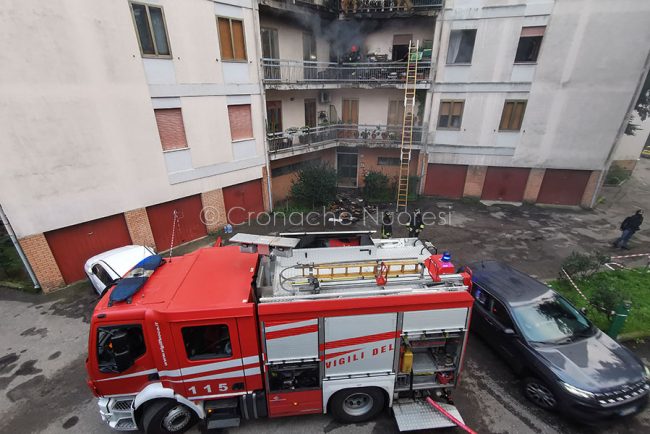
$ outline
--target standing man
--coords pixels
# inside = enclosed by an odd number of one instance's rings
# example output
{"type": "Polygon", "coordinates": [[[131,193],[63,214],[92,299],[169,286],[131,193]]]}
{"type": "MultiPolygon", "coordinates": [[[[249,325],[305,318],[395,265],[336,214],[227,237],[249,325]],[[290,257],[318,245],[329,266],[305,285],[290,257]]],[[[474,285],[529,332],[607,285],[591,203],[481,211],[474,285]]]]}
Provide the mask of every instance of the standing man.
{"type": "Polygon", "coordinates": [[[613,242],[613,247],[619,247],[626,250],[630,250],[627,244],[630,239],[636,231],[638,231],[643,221],[643,210],[637,210],[635,214],[624,219],[620,227],[620,229],[622,232],[621,236],[613,242]]]}
{"type": "Polygon", "coordinates": [[[385,211],[383,215],[382,223],[381,234],[382,239],[388,239],[392,237],[392,215],[387,211],[385,211]]]}
{"type": "Polygon", "coordinates": [[[424,229],[424,225],[420,209],[415,209],[414,213],[410,215],[410,219],[408,228],[409,230],[409,237],[414,238],[418,238],[420,233],[424,229]]]}

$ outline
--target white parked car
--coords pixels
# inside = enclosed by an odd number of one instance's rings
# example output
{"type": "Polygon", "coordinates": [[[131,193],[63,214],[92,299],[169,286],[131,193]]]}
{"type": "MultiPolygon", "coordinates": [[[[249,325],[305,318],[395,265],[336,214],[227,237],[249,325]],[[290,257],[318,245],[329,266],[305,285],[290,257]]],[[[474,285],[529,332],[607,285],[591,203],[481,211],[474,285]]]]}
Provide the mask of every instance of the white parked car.
{"type": "Polygon", "coordinates": [[[96,292],[101,295],[104,291],[106,287],[122,277],[137,264],[143,259],[156,254],[153,250],[145,246],[132,245],[116,248],[96,255],[87,260],[84,266],[84,270],[96,292]]]}

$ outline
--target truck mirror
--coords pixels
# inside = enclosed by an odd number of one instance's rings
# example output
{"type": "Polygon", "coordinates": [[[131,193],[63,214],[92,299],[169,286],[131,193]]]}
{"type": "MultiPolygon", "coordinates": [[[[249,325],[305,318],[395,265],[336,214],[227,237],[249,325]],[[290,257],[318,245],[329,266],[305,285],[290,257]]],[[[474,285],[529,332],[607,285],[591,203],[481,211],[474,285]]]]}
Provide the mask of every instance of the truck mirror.
{"type": "Polygon", "coordinates": [[[133,365],[134,361],[130,351],[129,338],[126,331],[119,331],[114,334],[111,339],[116,368],[117,372],[122,372],[128,369],[133,365]]]}

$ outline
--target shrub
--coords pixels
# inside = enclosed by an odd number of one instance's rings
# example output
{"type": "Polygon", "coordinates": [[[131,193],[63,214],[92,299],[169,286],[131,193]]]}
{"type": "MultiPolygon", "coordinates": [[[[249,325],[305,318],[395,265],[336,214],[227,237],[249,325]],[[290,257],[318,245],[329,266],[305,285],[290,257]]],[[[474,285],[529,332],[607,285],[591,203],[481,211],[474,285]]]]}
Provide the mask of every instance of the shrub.
{"type": "Polygon", "coordinates": [[[590,303],[608,313],[612,311],[624,300],[625,296],[622,292],[604,284],[596,286],[590,296],[590,303]]]}
{"type": "MultiPolygon", "coordinates": [[[[565,260],[562,265],[562,268],[572,277],[583,279],[588,277],[599,271],[602,265],[610,260],[609,256],[599,252],[594,252],[589,254],[585,254],[577,252],[572,252],[565,260]]],[[[560,277],[564,278],[563,273],[560,277]]]]}
{"type": "Polygon", "coordinates": [[[605,184],[610,185],[618,185],[629,178],[631,176],[631,172],[621,167],[616,165],[612,165],[608,171],[605,180],[605,184]]]}
{"type": "Polygon", "coordinates": [[[297,176],[292,182],[290,193],[290,198],[293,203],[299,206],[315,207],[325,205],[332,202],[336,196],[336,186],[337,178],[336,171],[329,165],[325,163],[315,163],[304,166],[298,171],[297,176]]]}
{"type": "Polygon", "coordinates": [[[388,176],[381,172],[375,171],[369,171],[364,177],[364,187],[362,191],[363,196],[366,201],[372,203],[392,201],[393,191],[388,176]]]}

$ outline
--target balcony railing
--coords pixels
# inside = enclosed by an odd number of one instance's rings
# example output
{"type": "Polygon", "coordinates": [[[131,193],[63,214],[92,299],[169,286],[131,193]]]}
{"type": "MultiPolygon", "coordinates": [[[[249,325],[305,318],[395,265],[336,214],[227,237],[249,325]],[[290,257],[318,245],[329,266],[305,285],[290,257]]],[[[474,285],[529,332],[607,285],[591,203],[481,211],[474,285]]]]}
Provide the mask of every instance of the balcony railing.
{"type": "Polygon", "coordinates": [[[444,0],[339,0],[340,11],[345,14],[376,12],[414,12],[432,9],[441,9],[444,0]]]}
{"type": "MultiPolygon", "coordinates": [[[[265,85],[282,84],[316,84],[339,83],[380,84],[399,84],[405,82],[407,64],[403,62],[336,63],[331,62],[300,61],[262,58],[265,85]]],[[[418,62],[417,77],[418,83],[429,83],[431,61],[418,62]]]]}
{"type": "MultiPolygon", "coordinates": [[[[379,125],[334,124],[330,125],[308,128],[303,128],[295,132],[289,132],[267,133],[267,139],[270,153],[310,145],[321,145],[336,141],[348,144],[359,144],[369,146],[375,145],[382,146],[393,146],[401,144],[402,127],[398,125],[379,125]]],[[[412,144],[420,145],[424,138],[425,126],[413,126],[412,144]]]]}

